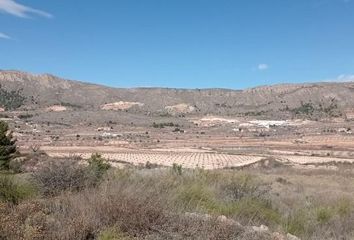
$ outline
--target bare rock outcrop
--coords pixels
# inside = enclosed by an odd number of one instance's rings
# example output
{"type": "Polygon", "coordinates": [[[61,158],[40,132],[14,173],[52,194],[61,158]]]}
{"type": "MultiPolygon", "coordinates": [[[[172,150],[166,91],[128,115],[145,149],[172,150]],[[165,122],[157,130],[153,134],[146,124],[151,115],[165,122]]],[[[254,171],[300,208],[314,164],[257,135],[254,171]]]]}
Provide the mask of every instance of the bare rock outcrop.
{"type": "Polygon", "coordinates": [[[145,105],[144,104],[139,102],[130,102],[118,101],[120,102],[115,102],[102,105],[101,108],[103,110],[116,110],[114,111],[122,110],[126,110],[131,108],[135,106],[141,107],[145,105]]]}

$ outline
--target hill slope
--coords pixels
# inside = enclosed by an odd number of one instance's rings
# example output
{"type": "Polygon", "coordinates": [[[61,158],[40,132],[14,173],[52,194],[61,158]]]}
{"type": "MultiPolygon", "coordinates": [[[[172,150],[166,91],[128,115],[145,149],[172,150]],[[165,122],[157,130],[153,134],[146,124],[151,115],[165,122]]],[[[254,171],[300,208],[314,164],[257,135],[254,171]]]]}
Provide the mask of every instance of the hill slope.
{"type": "Polygon", "coordinates": [[[48,74],[38,75],[16,71],[0,71],[0,106],[7,109],[28,108],[43,108],[55,105],[61,105],[70,107],[94,110],[98,109],[131,111],[133,112],[182,114],[215,114],[232,115],[236,114],[253,115],[292,115],[296,114],[303,115],[319,115],[337,116],[349,109],[354,108],[354,83],[324,83],[302,84],[289,84],[259,87],[243,90],[213,89],[175,89],[153,88],[134,88],[128,89],[114,88],[63,79],[48,74]]]}

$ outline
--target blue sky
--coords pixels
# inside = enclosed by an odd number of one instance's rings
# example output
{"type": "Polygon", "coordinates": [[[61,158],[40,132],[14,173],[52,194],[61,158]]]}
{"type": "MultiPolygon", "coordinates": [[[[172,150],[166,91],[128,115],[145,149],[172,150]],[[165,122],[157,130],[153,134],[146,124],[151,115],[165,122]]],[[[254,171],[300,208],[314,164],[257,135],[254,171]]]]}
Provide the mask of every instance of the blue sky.
{"type": "Polygon", "coordinates": [[[188,88],[206,88],[215,87],[240,89],[259,85],[294,82],[339,81],[354,80],[354,0],[107,0],[0,0],[0,69],[13,69],[38,73],[51,73],[62,77],[119,87],[153,86],[188,88]]]}

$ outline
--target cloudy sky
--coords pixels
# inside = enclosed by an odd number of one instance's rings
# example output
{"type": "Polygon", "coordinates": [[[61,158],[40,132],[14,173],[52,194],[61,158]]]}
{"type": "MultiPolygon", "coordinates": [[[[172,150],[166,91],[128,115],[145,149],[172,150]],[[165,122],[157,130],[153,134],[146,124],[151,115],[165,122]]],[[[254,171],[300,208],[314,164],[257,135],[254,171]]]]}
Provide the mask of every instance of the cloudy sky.
{"type": "Polygon", "coordinates": [[[203,88],[214,87],[239,89],[259,85],[290,82],[339,81],[354,81],[354,0],[186,0],[106,0],[98,1],[76,0],[0,0],[0,69],[13,69],[38,73],[50,73],[67,78],[88,81],[118,87],[153,86],[192,88],[203,88]]]}

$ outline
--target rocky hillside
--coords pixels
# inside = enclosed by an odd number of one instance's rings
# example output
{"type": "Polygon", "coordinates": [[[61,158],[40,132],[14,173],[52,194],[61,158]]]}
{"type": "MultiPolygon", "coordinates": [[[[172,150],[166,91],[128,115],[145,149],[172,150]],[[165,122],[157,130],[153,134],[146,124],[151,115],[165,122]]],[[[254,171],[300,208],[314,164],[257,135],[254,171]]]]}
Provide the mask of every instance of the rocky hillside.
{"type": "Polygon", "coordinates": [[[114,88],[63,79],[48,74],[38,75],[16,71],[0,71],[0,107],[8,110],[23,109],[38,109],[53,108],[53,106],[61,106],[61,110],[69,109],[73,110],[80,109],[116,111],[127,111],[139,113],[180,115],[197,114],[241,115],[252,116],[288,116],[301,115],[326,117],[344,116],[345,112],[354,109],[354,83],[324,83],[302,84],[288,84],[258,87],[244,90],[212,89],[177,89],[155,88],[132,88],[128,89],[114,88]]]}

